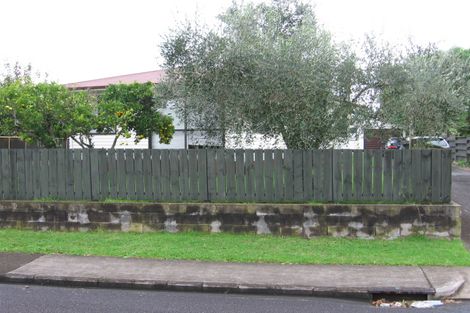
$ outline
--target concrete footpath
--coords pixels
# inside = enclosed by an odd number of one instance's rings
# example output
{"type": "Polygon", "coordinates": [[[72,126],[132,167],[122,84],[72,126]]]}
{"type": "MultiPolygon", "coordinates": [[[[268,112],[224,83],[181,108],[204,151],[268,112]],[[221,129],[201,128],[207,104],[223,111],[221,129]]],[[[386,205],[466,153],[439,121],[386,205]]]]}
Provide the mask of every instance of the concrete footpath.
{"type": "MultiPolygon", "coordinates": [[[[0,272],[0,281],[27,284],[45,284],[67,286],[167,290],[214,292],[247,293],[334,296],[350,296],[367,297],[374,294],[389,294],[418,295],[433,298],[451,297],[457,299],[470,299],[470,286],[466,281],[470,281],[470,268],[395,266],[349,266],[256,264],[203,262],[191,261],[165,261],[148,259],[54,255],[36,256],[28,258],[23,256],[17,268],[4,272],[0,272]]],[[[0,263],[4,261],[5,255],[0,254],[0,263]]],[[[11,264],[12,255],[9,259],[11,264]]]]}

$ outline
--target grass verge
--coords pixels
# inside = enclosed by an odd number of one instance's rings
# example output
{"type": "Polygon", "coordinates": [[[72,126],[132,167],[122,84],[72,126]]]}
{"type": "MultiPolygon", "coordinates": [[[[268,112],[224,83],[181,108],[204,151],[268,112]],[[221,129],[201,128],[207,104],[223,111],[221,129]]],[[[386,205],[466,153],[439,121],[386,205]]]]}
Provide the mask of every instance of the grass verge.
{"type": "Polygon", "coordinates": [[[23,230],[3,229],[0,232],[0,252],[17,252],[50,254],[54,253],[76,255],[90,255],[168,259],[177,259],[211,261],[305,264],[366,264],[389,265],[425,265],[470,266],[470,254],[464,247],[460,240],[432,239],[424,237],[414,237],[392,240],[368,240],[322,237],[307,240],[299,237],[282,237],[251,235],[228,234],[184,233],[173,234],[165,233],[126,233],[92,232],[83,233],[75,232],[36,232],[23,230]]]}
{"type": "Polygon", "coordinates": [[[470,161],[460,160],[458,161],[456,161],[455,164],[460,167],[465,168],[470,168],[470,161]]]}

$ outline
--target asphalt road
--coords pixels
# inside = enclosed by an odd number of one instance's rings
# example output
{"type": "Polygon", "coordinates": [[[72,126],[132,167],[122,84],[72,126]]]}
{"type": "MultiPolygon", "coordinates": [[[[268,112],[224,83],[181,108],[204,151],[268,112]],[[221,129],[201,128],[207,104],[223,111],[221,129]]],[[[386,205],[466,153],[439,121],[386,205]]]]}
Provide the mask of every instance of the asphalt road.
{"type": "MultiPolygon", "coordinates": [[[[110,289],[92,289],[0,284],[0,313],[74,313],[78,312],[99,313],[137,312],[142,313],[158,312],[185,313],[231,313],[240,312],[255,313],[259,312],[272,313],[283,313],[287,312],[306,313],[318,312],[323,313],[364,313],[391,312],[389,308],[375,308],[365,301],[336,299],[329,298],[238,295],[212,294],[175,292],[141,291],[110,289]]],[[[449,304],[439,308],[425,310],[421,309],[391,309],[395,312],[423,313],[442,312],[466,313],[470,312],[470,302],[449,304]]]]}
{"type": "Polygon", "coordinates": [[[461,238],[465,242],[466,248],[470,250],[470,169],[463,169],[455,167],[454,166],[452,176],[452,200],[458,203],[462,206],[462,233],[461,238]]]}

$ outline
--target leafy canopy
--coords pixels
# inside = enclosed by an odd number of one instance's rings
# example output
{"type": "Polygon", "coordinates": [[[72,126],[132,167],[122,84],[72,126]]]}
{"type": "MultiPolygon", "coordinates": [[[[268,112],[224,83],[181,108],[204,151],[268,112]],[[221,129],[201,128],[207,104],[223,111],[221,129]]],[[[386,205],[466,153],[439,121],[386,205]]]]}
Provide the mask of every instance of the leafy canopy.
{"type": "Polygon", "coordinates": [[[465,131],[467,125],[464,118],[470,118],[469,55],[468,50],[438,51],[434,46],[420,47],[412,44],[404,50],[381,45],[373,38],[368,38],[360,55],[355,55],[350,46],[336,44],[328,33],[320,27],[310,6],[294,0],[275,0],[270,4],[234,4],[219,17],[219,26],[211,29],[194,23],[184,25],[168,34],[161,48],[168,77],[159,87],[162,104],[172,99],[176,105],[177,113],[193,127],[209,130],[209,135],[235,134],[239,139],[245,134],[260,133],[268,137],[281,136],[288,148],[304,149],[330,146],[334,142],[346,140],[357,127],[364,126],[395,128],[404,131],[409,135],[431,136],[465,131]]]}
{"type": "Polygon", "coordinates": [[[457,128],[460,116],[466,111],[470,94],[469,63],[463,61],[454,51],[442,52],[431,46],[425,48],[412,46],[410,50],[387,64],[382,64],[380,75],[382,83],[380,87],[380,117],[387,123],[405,131],[408,135],[425,136],[448,134],[457,128]]]}
{"type": "Polygon", "coordinates": [[[78,134],[88,134],[93,128],[94,119],[93,108],[86,93],[80,92],[72,93],[63,86],[55,83],[42,82],[37,84],[28,79],[15,79],[13,80],[5,80],[0,86],[0,130],[2,135],[17,135],[25,141],[31,143],[35,143],[47,148],[63,147],[68,137],[78,134]]]}
{"type": "Polygon", "coordinates": [[[137,142],[144,138],[148,137],[154,132],[158,133],[160,138],[160,143],[169,143],[174,133],[174,128],[171,117],[162,114],[156,109],[154,95],[154,86],[151,82],[143,84],[136,83],[130,84],[118,84],[108,86],[98,100],[97,130],[102,133],[110,133],[115,134],[115,139],[112,146],[114,148],[119,137],[123,136],[129,139],[133,131],[135,133],[137,142]]]}
{"type": "Polygon", "coordinates": [[[171,140],[174,130],[171,117],[163,115],[157,111],[154,98],[154,86],[150,83],[145,84],[117,85],[109,86],[98,99],[82,91],[72,91],[59,84],[46,82],[34,83],[31,77],[31,66],[24,68],[15,63],[15,66],[7,66],[6,73],[0,81],[0,135],[10,136],[15,135],[30,143],[34,143],[47,148],[63,147],[69,137],[84,148],[94,148],[90,133],[95,130],[108,134],[115,134],[113,149],[120,136],[130,137],[132,131],[136,134],[136,141],[149,136],[153,131],[160,134],[160,142],[167,143],[171,140]]]}
{"type": "MultiPolygon", "coordinates": [[[[464,100],[466,100],[464,104],[466,107],[466,111],[462,113],[457,122],[455,133],[462,136],[470,136],[470,95],[464,100]]],[[[467,66],[467,70],[465,74],[465,78],[464,78],[466,82],[470,82],[470,49],[455,48],[450,51],[461,60],[459,61],[465,62],[466,66],[467,66]]]]}
{"type": "Polygon", "coordinates": [[[163,103],[170,100],[174,101],[178,112],[191,126],[211,130],[220,130],[217,135],[228,133],[241,137],[246,134],[260,133],[268,137],[281,136],[288,147],[297,149],[316,148],[348,138],[351,132],[350,126],[359,123],[360,108],[352,95],[358,72],[354,56],[346,46],[334,44],[329,33],[319,27],[311,6],[295,1],[278,0],[268,4],[234,4],[219,17],[220,28],[209,29],[200,27],[196,24],[185,25],[169,34],[161,48],[167,74],[165,81],[159,85],[159,94],[163,103]]]}

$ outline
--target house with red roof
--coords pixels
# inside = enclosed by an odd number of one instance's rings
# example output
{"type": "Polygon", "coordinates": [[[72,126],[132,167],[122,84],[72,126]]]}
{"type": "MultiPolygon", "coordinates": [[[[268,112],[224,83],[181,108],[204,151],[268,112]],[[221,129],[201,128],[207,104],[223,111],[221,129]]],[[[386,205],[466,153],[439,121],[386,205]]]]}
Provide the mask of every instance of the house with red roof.
{"type": "Polygon", "coordinates": [[[155,71],[150,71],[132,74],[123,75],[104,78],[97,79],[65,84],[65,87],[75,90],[103,90],[108,86],[114,84],[120,84],[142,83],[151,82],[157,84],[163,79],[165,74],[163,70],[153,70],[155,71]]]}
{"type": "MultiPolygon", "coordinates": [[[[177,117],[170,102],[166,108],[162,108],[161,112],[172,117],[175,128],[175,133],[169,145],[159,143],[159,138],[157,134],[153,134],[151,138],[145,138],[136,144],[133,138],[119,138],[115,148],[136,149],[156,148],[165,149],[176,149],[195,148],[203,146],[220,146],[221,143],[214,139],[210,140],[206,138],[203,131],[193,130],[189,130],[183,121],[177,117]]],[[[66,87],[72,90],[76,90],[87,91],[91,93],[98,94],[111,84],[120,84],[143,83],[150,82],[157,84],[163,79],[165,74],[163,70],[152,71],[116,76],[96,79],[65,84],[66,87]]],[[[114,139],[114,135],[106,135],[97,133],[92,135],[92,140],[95,148],[111,148],[114,139]]],[[[81,147],[72,140],[69,140],[69,147],[73,149],[81,147]]]]}

